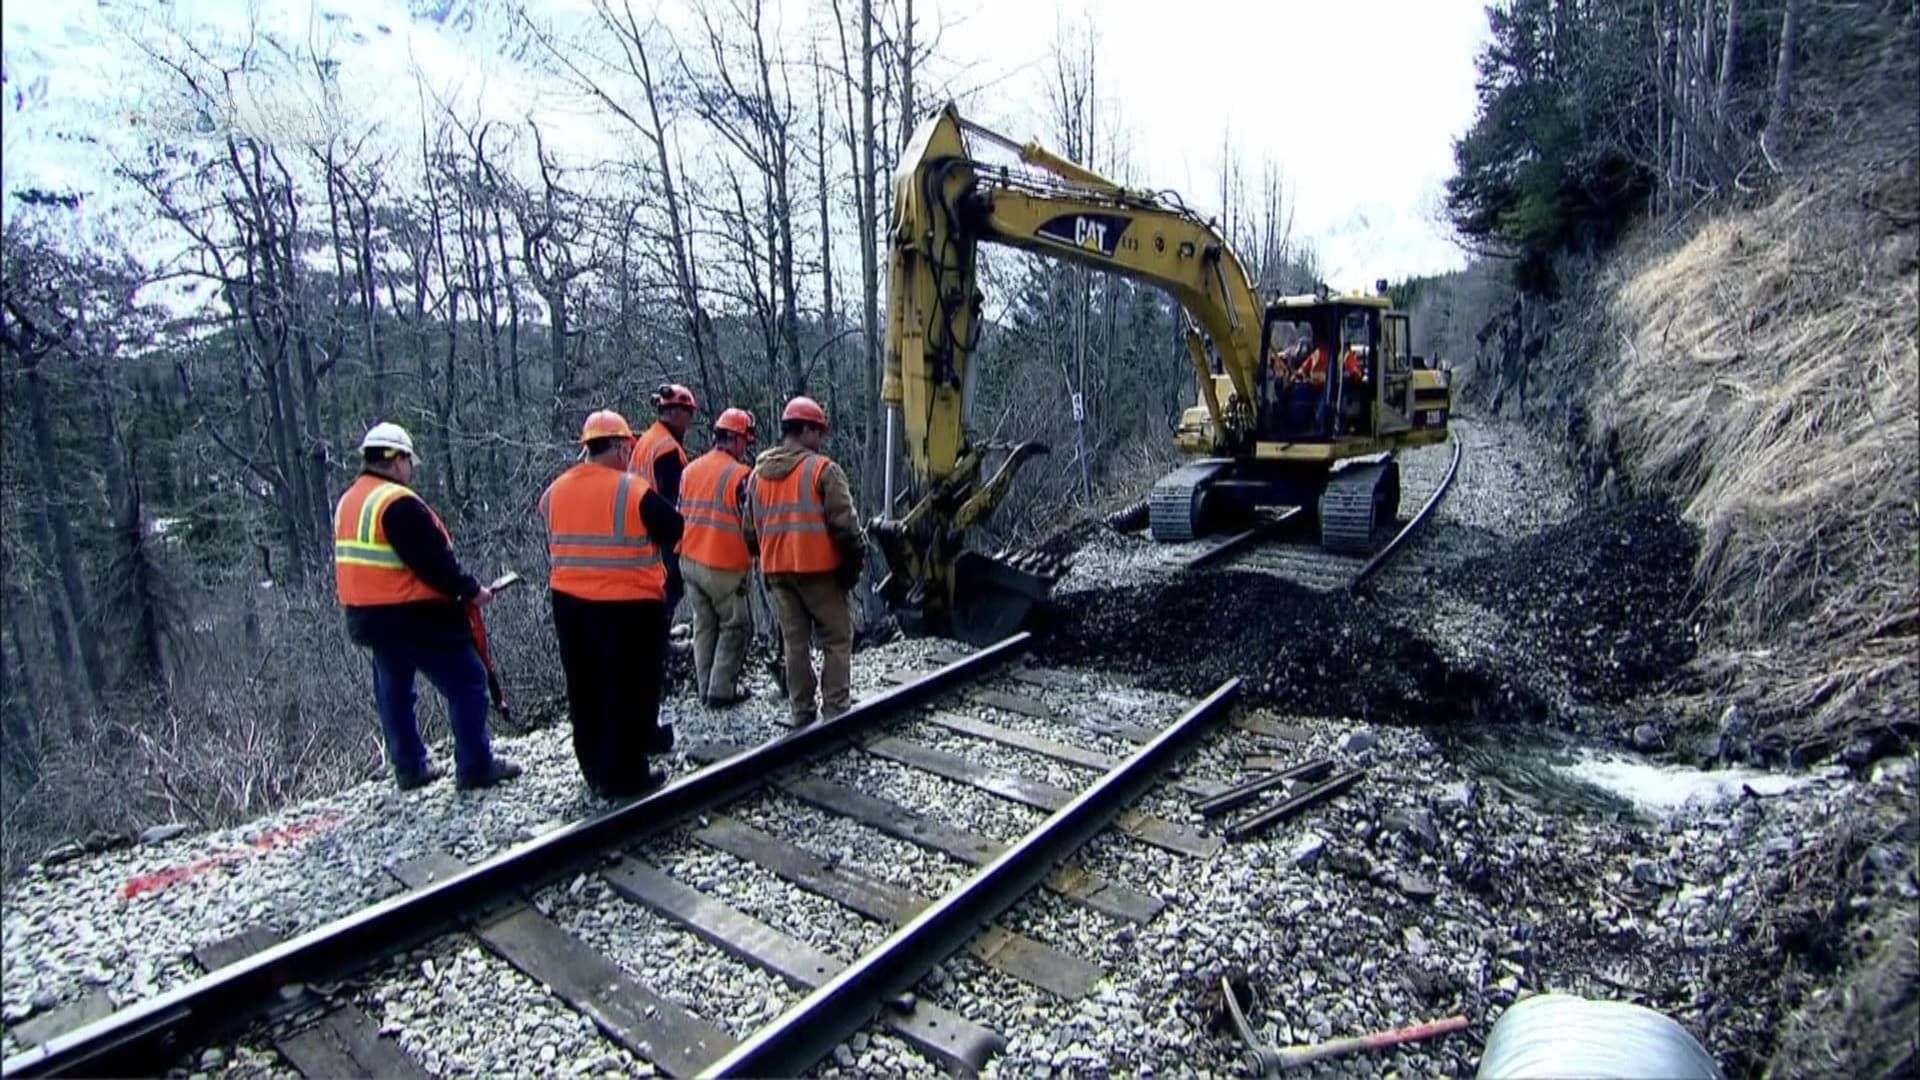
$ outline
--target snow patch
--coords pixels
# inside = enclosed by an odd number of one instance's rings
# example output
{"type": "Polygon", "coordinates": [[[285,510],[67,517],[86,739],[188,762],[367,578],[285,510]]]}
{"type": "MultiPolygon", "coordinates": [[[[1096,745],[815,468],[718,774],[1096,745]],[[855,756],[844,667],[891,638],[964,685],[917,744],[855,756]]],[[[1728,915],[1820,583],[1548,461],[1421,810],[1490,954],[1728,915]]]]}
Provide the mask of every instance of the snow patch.
{"type": "Polygon", "coordinates": [[[1658,816],[1670,815],[1683,809],[1709,807],[1735,799],[1748,790],[1759,796],[1777,796],[1815,782],[1820,776],[1780,774],[1741,768],[1706,771],[1678,765],[1667,765],[1616,752],[1581,747],[1570,764],[1554,764],[1554,771],[1622,798],[1643,811],[1658,816]]]}

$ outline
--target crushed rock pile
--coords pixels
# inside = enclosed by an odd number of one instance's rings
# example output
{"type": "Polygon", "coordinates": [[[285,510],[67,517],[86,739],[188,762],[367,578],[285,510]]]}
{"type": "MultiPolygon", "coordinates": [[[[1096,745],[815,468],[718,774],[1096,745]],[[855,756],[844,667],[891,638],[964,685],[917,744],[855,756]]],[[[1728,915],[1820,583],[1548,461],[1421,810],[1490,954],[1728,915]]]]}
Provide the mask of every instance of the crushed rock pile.
{"type": "Polygon", "coordinates": [[[1399,723],[1446,724],[1464,720],[1542,720],[1563,705],[1566,690],[1586,702],[1617,702],[1661,684],[1694,655],[1688,591],[1695,541],[1692,531],[1663,503],[1639,502],[1588,511],[1525,537],[1499,540],[1487,549],[1437,569],[1417,592],[1374,597],[1320,592],[1267,574],[1229,569],[1088,588],[1038,621],[1039,652],[1052,663],[1095,665],[1136,676],[1144,686],[1196,694],[1238,675],[1253,699],[1278,708],[1399,723]],[[1488,623],[1490,647],[1464,651],[1424,619],[1438,594],[1488,623]]]}
{"type": "Polygon", "coordinates": [[[1690,589],[1698,536],[1670,505],[1660,501],[1640,500],[1593,510],[1466,561],[1453,571],[1452,589],[1494,611],[1540,647],[1525,663],[1547,663],[1564,672],[1582,696],[1597,702],[1618,702],[1658,685],[1695,655],[1696,641],[1690,619],[1690,589]]]}
{"type": "Polygon", "coordinates": [[[1491,673],[1451,666],[1428,641],[1386,619],[1376,604],[1310,590],[1265,574],[1228,572],[1090,591],[1079,596],[1071,610],[1053,611],[1040,627],[1039,653],[1050,663],[1097,666],[1136,677],[1147,687],[1199,695],[1231,677],[1243,677],[1250,698],[1291,711],[1403,722],[1444,722],[1477,716],[1491,705],[1506,713],[1537,711],[1538,706],[1524,697],[1510,700],[1491,673]]]}

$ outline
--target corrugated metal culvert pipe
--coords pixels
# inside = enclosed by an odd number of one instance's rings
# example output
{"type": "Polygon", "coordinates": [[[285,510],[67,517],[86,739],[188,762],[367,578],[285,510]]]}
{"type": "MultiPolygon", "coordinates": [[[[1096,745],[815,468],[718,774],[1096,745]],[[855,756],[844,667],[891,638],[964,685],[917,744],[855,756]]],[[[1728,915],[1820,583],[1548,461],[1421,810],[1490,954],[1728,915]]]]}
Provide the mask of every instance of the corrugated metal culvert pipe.
{"type": "Polygon", "coordinates": [[[1677,1022],[1658,1012],[1633,1004],[1590,1000],[1565,994],[1542,994],[1518,1002],[1501,1016],[1487,1039],[1477,1075],[1481,1080],[1500,1078],[1631,1078],[1660,1077],[1669,1080],[1723,1080],[1722,1072],[1707,1051],[1677,1022]]]}

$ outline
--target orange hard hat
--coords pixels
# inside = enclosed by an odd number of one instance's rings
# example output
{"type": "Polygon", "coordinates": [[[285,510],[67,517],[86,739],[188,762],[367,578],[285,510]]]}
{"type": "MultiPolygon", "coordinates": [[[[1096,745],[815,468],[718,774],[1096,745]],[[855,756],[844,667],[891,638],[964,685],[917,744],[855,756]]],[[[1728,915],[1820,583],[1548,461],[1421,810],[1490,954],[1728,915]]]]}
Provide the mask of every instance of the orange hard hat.
{"type": "Polygon", "coordinates": [[[741,436],[751,441],[755,438],[755,425],[752,415],[747,411],[737,408],[727,408],[719,415],[714,424],[715,432],[725,432],[741,436]]]}
{"type": "Polygon", "coordinates": [[[673,407],[683,407],[693,411],[698,409],[697,403],[692,393],[686,386],[679,384],[663,384],[652,395],[653,403],[657,409],[663,410],[673,407]]]}
{"type": "Polygon", "coordinates": [[[827,417],[823,409],[815,400],[805,396],[799,396],[790,400],[785,407],[782,416],[783,422],[800,421],[816,424],[825,429],[830,427],[827,417]]]}
{"type": "Polygon", "coordinates": [[[584,423],[580,440],[583,444],[596,439],[611,438],[618,437],[632,439],[634,435],[626,419],[618,413],[611,410],[599,410],[590,414],[584,423]]]}

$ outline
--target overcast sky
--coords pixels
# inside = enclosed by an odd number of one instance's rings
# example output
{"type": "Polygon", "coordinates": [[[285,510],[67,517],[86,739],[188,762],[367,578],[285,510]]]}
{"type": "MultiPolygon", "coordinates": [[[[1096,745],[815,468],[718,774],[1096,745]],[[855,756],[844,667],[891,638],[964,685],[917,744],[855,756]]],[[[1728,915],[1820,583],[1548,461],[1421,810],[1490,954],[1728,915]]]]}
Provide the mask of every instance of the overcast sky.
{"type": "Polygon", "coordinates": [[[1102,94],[1124,121],[1139,182],[1180,191],[1193,206],[1217,210],[1222,141],[1227,132],[1254,176],[1267,159],[1280,165],[1297,198],[1296,230],[1314,239],[1333,285],[1360,288],[1376,279],[1455,268],[1465,261],[1437,216],[1442,185],[1452,169],[1452,141],[1473,119],[1474,59],[1487,34],[1483,0],[916,0],[916,20],[945,27],[940,51],[971,65],[964,81],[989,84],[973,116],[1019,139],[1048,132],[1043,93],[1059,28],[1089,13],[1098,41],[1097,76],[1102,94]]]}
{"type": "MultiPolygon", "coordinates": [[[[1045,100],[1062,29],[1092,23],[1103,130],[1119,122],[1133,184],[1177,191],[1203,213],[1218,214],[1222,140],[1230,136],[1255,196],[1263,162],[1283,169],[1295,201],[1295,232],[1316,244],[1329,284],[1363,289],[1377,278],[1449,270],[1465,261],[1437,214],[1444,181],[1451,171],[1451,142],[1473,118],[1474,58],[1487,36],[1482,0],[913,0],[923,40],[938,31],[940,62],[921,74],[920,109],[937,107],[939,83],[970,91],[967,115],[1013,137],[1055,143],[1045,100]]],[[[517,59],[506,15],[514,0],[457,1],[448,31],[407,17],[412,0],[127,0],[110,3],[8,3],[4,18],[7,82],[5,185],[89,192],[107,182],[105,150],[135,155],[168,108],[179,113],[186,98],[148,86],[160,78],[132,41],[168,26],[207,45],[241,43],[256,10],[262,25],[348,61],[342,86],[350,115],[385,125],[403,167],[417,143],[413,69],[424,70],[435,94],[510,123],[537,112],[561,145],[595,160],[623,147],[626,131],[517,59]]],[[[770,34],[790,63],[807,63],[810,35],[831,42],[828,0],[768,0],[770,34]]],[[[643,19],[655,11],[697,53],[685,0],[628,0],[643,19]]],[[[536,0],[534,10],[579,23],[593,0],[536,0]]],[[[311,96],[302,80],[287,81],[296,106],[311,96]]],[[[684,149],[698,150],[698,133],[683,121],[684,149]]],[[[133,216],[150,229],[152,215],[135,199],[133,216]]],[[[97,208],[72,219],[111,223],[97,208]]],[[[290,121],[272,125],[283,136],[299,127],[290,121]]]]}

